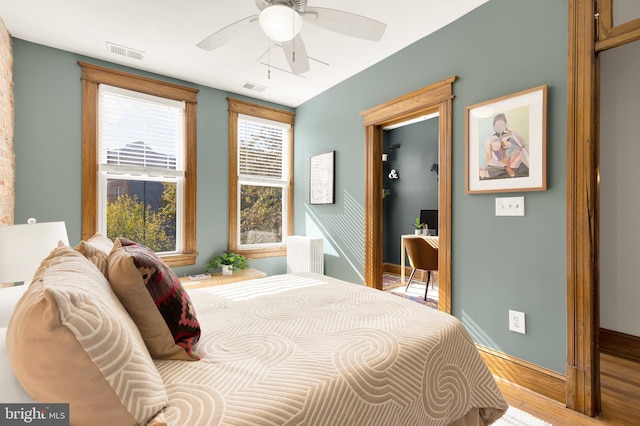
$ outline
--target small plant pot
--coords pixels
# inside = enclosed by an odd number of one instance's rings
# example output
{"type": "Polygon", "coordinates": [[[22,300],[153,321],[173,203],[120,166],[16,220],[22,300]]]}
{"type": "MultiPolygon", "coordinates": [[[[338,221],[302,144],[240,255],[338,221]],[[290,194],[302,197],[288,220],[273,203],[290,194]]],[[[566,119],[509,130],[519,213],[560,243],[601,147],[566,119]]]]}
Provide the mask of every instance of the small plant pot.
{"type": "Polygon", "coordinates": [[[232,275],[233,269],[233,265],[223,265],[221,266],[222,270],[222,275],[232,275]]]}
{"type": "Polygon", "coordinates": [[[415,235],[422,235],[422,229],[415,229],[415,235]]]}

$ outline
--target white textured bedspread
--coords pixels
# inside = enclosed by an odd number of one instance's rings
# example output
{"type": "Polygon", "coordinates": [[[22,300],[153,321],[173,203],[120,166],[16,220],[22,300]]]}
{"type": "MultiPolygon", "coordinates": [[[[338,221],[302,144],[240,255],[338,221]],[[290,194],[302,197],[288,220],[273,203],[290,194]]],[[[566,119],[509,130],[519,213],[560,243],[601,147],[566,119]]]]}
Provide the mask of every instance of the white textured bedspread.
{"type": "Polygon", "coordinates": [[[189,291],[202,329],[202,337],[196,348],[200,361],[156,361],[166,386],[170,402],[164,412],[168,424],[175,426],[234,425],[402,425],[447,425],[474,408],[479,408],[480,424],[489,424],[502,415],[507,405],[467,331],[455,317],[381,291],[315,274],[278,276],[189,291]]]}

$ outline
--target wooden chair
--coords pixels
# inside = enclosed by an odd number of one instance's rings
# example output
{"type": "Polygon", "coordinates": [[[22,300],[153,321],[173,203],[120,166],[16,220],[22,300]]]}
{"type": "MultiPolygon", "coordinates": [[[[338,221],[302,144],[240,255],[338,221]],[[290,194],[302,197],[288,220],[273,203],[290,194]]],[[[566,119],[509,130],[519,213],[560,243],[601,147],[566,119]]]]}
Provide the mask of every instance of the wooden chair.
{"type": "Polygon", "coordinates": [[[428,274],[425,291],[425,302],[427,299],[427,293],[429,282],[432,278],[431,271],[438,271],[438,249],[433,247],[421,237],[405,237],[405,246],[410,265],[413,269],[408,281],[405,292],[408,288],[417,269],[426,270],[428,274]]]}

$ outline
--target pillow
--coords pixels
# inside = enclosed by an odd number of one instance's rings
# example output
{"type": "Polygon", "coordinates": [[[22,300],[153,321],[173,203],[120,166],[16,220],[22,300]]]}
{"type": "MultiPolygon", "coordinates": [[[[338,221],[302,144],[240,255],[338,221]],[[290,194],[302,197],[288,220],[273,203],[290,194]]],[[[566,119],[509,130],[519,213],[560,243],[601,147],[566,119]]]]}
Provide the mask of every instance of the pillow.
{"type": "Polygon", "coordinates": [[[114,245],[110,239],[96,232],[89,240],[81,242],[73,248],[91,261],[106,277],[107,275],[107,265],[108,257],[114,245]]]}
{"type": "Polygon", "coordinates": [[[8,287],[4,288],[0,288],[0,327],[7,327],[10,319],[14,310],[15,306],[28,287],[28,283],[24,283],[23,285],[8,287]]]}
{"type": "Polygon", "coordinates": [[[123,238],[117,238],[108,260],[108,273],[109,281],[114,291],[138,327],[152,357],[158,359],[195,360],[200,358],[192,352],[200,336],[200,327],[192,302],[175,274],[152,250],[145,246],[123,238]]]}
{"type": "Polygon", "coordinates": [[[57,247],[42,263],[29,287],[16,306],[7,331],[7,351],[16,377],[26,392],[36,401],[42,403],[70,403],[70,423],[112,426],[145,424],[155,416],[169,401],[160,375],[148,353],[137,328],[111,289],[106,279],[89,260],[68,246],[57,247]]]}
{"type": "Polygon", "coordinates": [[[111,251],[114,245],[113,241],[107,237],[99,233],[95,233],[94,235],[87,240],[87,243],[99,250],[108,255],[111,251]]]}

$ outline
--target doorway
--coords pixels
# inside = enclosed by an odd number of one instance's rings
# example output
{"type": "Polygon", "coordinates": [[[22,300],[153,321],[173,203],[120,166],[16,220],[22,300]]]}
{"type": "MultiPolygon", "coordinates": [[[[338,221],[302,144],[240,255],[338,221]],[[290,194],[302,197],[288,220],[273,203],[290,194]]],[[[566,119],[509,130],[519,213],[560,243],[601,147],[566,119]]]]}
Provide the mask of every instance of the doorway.
{"type": "Polygon", "coordinates": [[[637,160],[640,156],[640,146],[637,142],[636,120],[640,109],[640,40],[599,53],[599,137],[600,141],[599,162],[600,284],[602,288],[600,295],[600,349],[634,358],[640,358],[640,315],[637,308],[640,297],[640,288],[637,284],[637,264],[640,259],[640,243],[637,234],[640,206],[636,195],[640,178],[640,170],[637,166],[637,160]]]}
{"type": "MultiPolygon", "coordinates": [[[[434,271],[417,270],[410,286],[401,285],[402,269],[402,258],[404,237],[420,232],[427,235],[432,244],[437,243],[438,187],[438,134],[439,121],[437,113],[383,128],[383,208],[381,213],[383,221],[383,290],[437,308],[438,298],[437,277],[437,255],[434,260],[436,264],[430,266],[434,271]],[[417,224],[423,224],[423,229],[416,228],[417,224]],[[425,300],[424,293],[428,296],[425,300]]],[[[412,272],[405,256],[405,283],[412,272]]]]}
{"type": "Polygon", "coordinates": [[[457,79],[457,75],[446,79],[377,106],[362,112],[365,130],[365,205],[364,280],[366,286],[381,289],[383,265],[382,252],[383,222],[381,217],[382,207],[382,180],[383,128],[388,126],[431,114],[437,113],[439,117],[439,152],[438,156],[439,170],[438,197],[439,247],[438,266],[439,272],[438,309],[447,313],[451,313],[451,188],[452,114],[453,84],[457,79]]]}

